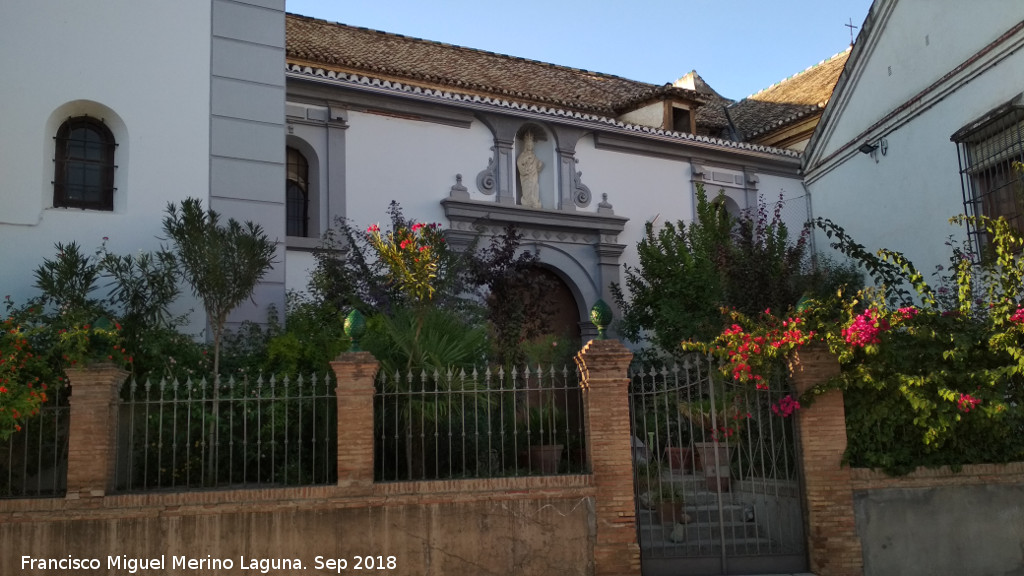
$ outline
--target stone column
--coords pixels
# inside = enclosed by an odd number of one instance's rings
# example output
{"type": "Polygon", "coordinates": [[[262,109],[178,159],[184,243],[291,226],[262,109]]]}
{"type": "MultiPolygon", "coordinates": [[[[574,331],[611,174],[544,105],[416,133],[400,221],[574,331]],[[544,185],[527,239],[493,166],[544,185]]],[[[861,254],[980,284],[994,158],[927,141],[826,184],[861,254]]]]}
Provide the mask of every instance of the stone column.
{"type": "MultiPolygon", "coordinates": [[[[834,390],[816,397],[812,405],[797,412],[797,421],[807,514],[807,539],[810,570],[819,576],[859,576],[863,574],[863,562],[861,542],[856,530],[851,473],[850,468],[842,465],[842,460],[847,444],[844,404],[842,391],[834,390]]],[[[838,374],[840,369],[837,359],[823,346],[808,346],[794,355],[790,364],[795,390],[800,394],[838,374]]]]}
{"type": "Polygon", "coordinates": [[[351,488],[354,494],[368,493],[372,488],[374,473],[374,416],[373,412],[374,382],[379,363],[368,351],[342,353],[331,365],[337,379],[337,469],[339,486],[351,488]]]}
{"type": "Polygon", "coordinates": [[[582,375],[581,385],[584,397],[588,460],[591,464],[596,490],[596,539],[594,549],[595,575],[640,574],[640,551],[636,535],[636,512],[634,496],[628,389],[629,381],[627,371],[633,354],[618,340],[591,340],[575,358],[582,375]]]}
{"type": "Polygon", "coordinates": [[[112,364],[98,364],[91,367],[65,370],[71,386],[66,498],[71,499],[101,497],[114,487],[116,447],[118,389],[130,374],[112,364]]]}

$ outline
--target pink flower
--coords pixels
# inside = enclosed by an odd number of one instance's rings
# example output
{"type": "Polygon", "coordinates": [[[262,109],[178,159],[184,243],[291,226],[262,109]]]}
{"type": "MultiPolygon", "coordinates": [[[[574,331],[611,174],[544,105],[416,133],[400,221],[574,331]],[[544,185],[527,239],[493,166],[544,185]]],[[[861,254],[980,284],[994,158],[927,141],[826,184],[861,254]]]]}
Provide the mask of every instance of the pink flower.
{"type": "Polygon", "coordinates": [[[778,400],[780,401],[772,406],[772,411],[776,414],[784,418],[791,416],[795,411],[800,409],[800,405],[798,401],[792,398],[790,394],[778,400]]]}
{"type": "Polygon", "coordinates": [[[968,394],[961,393],[957,399],[958,409],[964,413],[968,413],[975,408],[981,401],[981,400],[968,394]]]}
{"type": "Polygon", "coordinates": [[[1024,307],[1019,307],[1015,312],[1009,319],[1012,322],[1020,324],[1020,323],[1024,323],[1024,307]]]}
{"type": "Polygon", "coordinates": [[[897,313],[900,317],[900,320],[907,320],[911,319],[916,316],[919,312],[918,308],[912,307],[906,307],[897,309],[897,313]]]}
{"type": "Polygon", "coordinates": [[[380,229],[378,224],[373,224],[367,228],[367,232],[370,233],[375,233],[379,232],[380,229]]]}
{"type": "Polygon", "coordinates": [[[415,224],[413,224],[411,228],[412,231],[415,232],[422,228],[423,226],[423,224],[417,223],[415,224]]]}
{"type": "Polygon", "coordinates": [[[891,328],[888,320],[878,317],[879,313],[876,309],[869,309],[855,318],[849,327],[842,330],[842,335],[848,344],[855,347],[863,347],[870,344],[876,344],[880,342],[879,334],[891,328]]]}
{"type": "Polygon", "coordinates": [[[404,250],[405,249],[411,244],[411,240],[405,239],[407,240],[403,240],[400,244],[400,248],[404,250]]]}

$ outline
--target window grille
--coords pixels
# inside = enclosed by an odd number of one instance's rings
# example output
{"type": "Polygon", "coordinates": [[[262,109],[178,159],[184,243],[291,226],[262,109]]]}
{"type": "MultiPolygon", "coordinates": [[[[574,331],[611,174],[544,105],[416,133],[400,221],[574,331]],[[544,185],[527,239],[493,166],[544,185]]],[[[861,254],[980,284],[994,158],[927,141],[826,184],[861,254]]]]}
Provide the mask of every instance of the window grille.
{"type": "MultiPolygon", "coordinates": [[[[951,140],[958,144],[958,154],[965,213],[971,216],[1004,217],[1018,233],[1024,234],[1024,182],[1020,173],[1012,166],[1018,162],[1024,162],[1024,93],[966,126],[952,136],[951,140]]],[[[969,221],[968,230],[979,254],[987,243],[988,237],[969,221]]]]}
{"type": "Polygon", "coordinates": [[[113,210],[114,178],[114,152],[116,144],[112,132],[99,120],[85,116],[69,119],[61,125],[55,138],[55,169],[53,206],[58,207],[72,207],[103,210],[113,210]]]}

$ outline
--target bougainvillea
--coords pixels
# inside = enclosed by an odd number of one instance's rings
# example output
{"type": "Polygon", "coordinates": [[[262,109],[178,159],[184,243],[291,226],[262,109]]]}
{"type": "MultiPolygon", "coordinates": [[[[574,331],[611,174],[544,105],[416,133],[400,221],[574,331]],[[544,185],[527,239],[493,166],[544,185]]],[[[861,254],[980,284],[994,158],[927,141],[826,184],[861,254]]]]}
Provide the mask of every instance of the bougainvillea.
{"type": "Polygon", "coordinates": [[[19,430],[24,419],[37,414],[41,404],[47,401],[47,384],[40,375],[41,360],[34,352],[31,345],[22,328],[14,318],[9,317],[0,322],[0,402],[0,440],[19,430]]]}

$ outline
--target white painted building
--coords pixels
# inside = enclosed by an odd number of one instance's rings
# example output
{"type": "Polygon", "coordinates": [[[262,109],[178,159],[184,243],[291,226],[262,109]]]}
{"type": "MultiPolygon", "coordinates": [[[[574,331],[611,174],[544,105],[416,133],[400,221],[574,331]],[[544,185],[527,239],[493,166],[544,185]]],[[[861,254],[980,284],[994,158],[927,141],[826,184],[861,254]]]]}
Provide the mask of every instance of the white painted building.
{"type": "MultiPolygon", "coordinates": [[[[32,272],[44,259],[55,256],[54,243],[76,240],[89,254],[108,237],[108,248],[118,253],[157,249],[166,204],[191,196],[200,198],[226,216],[259,221],[272,237],[283,237],[284,204],[279,183],[284,181],[283,122],[284,0],[165,2],[106,1],[102,2],[40,2],[21,0],[0,3],[0,68],[6,80],[0,86],[0,102],[6,112],[0,142],[0,293],[22,302],[34,294],[32,272]]],[[[282,248],[279,265],[258,292],[260,302],[283,303],[284,269],[282,248]]],[[[235,318],[265,318],[264,306],[246,305],[235,318]]],[[[183,298],[181,309],[200,308],[191,298],[183,298]]]]}
{"type": "Polygon", "coordinates": [[[962,235],[960,228],[948,224],[948,218],[961,213],[1012,216],[1021,227],[1022,203],[1008,167],[1011,159],[1024,160],[1024,102],[1021,98],[1024,81],[1024,4],[1018,0],[989,0],[981,3],[931,2],[923,0],[875,0],[804,159],[805,181],[811,193],[814,215],[831,218],[871,250],[883,247],[903,251],[927,277],[939,264],[946,265],[949,251],[945,243],[950,234],[962,235]]]}
{"type": "Polygon", "coordinates": [[[752,206],[760,195],[791,198],[799,221],[807,214],[798,152],[740,141],[721,107],[731,104],[700,82],[677,86],[661,86],[285,14],[283,0],[213,0],[185,3],[114,0],[102,3],[16,1],[0,5],[0,34],[6,45],[23,48],[0,52],[1,101],[9,112],[0,141],[0,269],[0,292],[21,301],[33,294],[31,270],[54,252],[53,243],[76,240],[89,252],[106,237],[115,253],[157,248],[165,205],[192,195],[228,216],[257,222],[280,243],[277,266],[257,292],[255,306],[245,305],[232,320],[263,320],[267,304],[283,305],[285,289],[304,289],[319,238],[338,216],[363,225],[383,220],[389,201],[399,201],[408,217],[449,226],[453,242],[465,242],[480,229],[493,234],[510,221],[518,224],[546,267],[567,285],[579,321],[598,297],[610,302],[609,285],[619,280],[623,265],[636,263],[635,247],[647,221],[689,219],[694,213],[694,183],[705,182],[710,191],[725,190],[734,209],[752,206]],[[529,131],[536,140],[535,152],[544,166],[538,177],[541,208],[523,207],[515,160],[529,131]]]}

